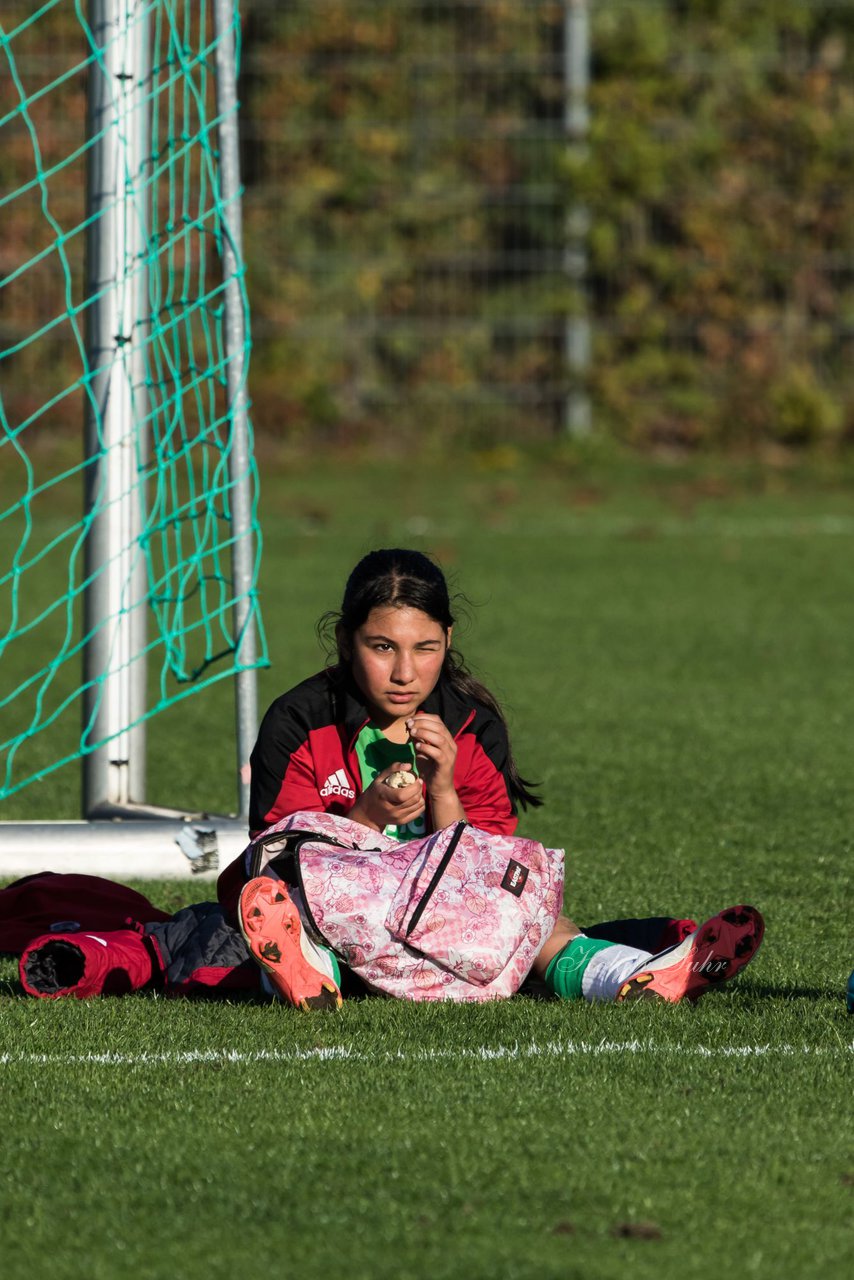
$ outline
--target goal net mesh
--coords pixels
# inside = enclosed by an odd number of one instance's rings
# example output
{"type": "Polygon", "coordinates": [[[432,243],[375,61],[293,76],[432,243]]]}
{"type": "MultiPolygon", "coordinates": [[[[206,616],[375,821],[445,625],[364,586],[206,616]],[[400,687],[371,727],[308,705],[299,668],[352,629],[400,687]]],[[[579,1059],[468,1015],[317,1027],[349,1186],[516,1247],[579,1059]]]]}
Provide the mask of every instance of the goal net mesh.
{"type": "MultiPolygon", "coordinates": [[[[4,677],[0,691],[0,800],[100,745],[82,733],[84,621],[83,595],[87,587],[84,545],[104,498],[86,471],[104,460],[83,443],[84,416],[97,412],[85,337],[88,307],[85,264],[87,165],[100,135],[87,126],[87,82],[104,54],[88,24],[86,4],[64,0],[7,0],[0,21],[0,201],[4,229],[0,243],[0,656],[4,677]]],[[[254,566],[251,586],[237,593],[232,569],[235,432],[227,387],[228,355],[225,340],[225,273],[222,250],[229,223],[220,184],[214,69],[216,42],[210,5],[189,0],[152,0],[143,6],[151,48],[144,92],[151,152],[137,172],[123,175],[129,200],[144,211],[145,249],[135,269],[144,273],[147,313],[129,341],[141,343],[145,374],[144,415],[133,423],[134,500],[142,519],[133,557],[144,561],[148,695],[142,720],[242,669],[234,617],[240,595],[258,638],[249,666],[268,661],[256,596],[260,534],[257,519],[257,471],[250,461],[254,566]]],[[[248,368],[248,313],[241,261],[237,268],[247,337],[241,367],[248,368]]],[[[89,619],[90,630],[115,625],[112,617],[89,619]]]]}

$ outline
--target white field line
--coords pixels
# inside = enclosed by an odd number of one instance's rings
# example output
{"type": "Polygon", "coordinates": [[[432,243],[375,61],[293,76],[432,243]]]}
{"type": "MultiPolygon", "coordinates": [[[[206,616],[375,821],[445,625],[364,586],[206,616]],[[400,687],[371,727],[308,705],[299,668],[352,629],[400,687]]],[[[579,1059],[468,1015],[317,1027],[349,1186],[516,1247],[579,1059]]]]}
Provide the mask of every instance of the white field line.
{"type": "Polygon", "coordinates": [[[854,1054],[854,1041],[825,1046],[802,1044],[695,1045],[657,1043],[649,1040],[603,1041],[597,1042],[557,1041],[441,1050],[423,1049],[372,1052],[347,1046],[252,1050],[220,1049],[179,1050],[158,1052],[40,1053],[25,1051],[0,1053],[0,1066],[128,1066],[132,1067],[179,1066],[201,1063],[238,1066],[265,1063],[281,1064],[311,1062],[344,1061],[364,1064],[511,1060],[632,1055],[716,1059],[841,1058],[854,1054]]]}

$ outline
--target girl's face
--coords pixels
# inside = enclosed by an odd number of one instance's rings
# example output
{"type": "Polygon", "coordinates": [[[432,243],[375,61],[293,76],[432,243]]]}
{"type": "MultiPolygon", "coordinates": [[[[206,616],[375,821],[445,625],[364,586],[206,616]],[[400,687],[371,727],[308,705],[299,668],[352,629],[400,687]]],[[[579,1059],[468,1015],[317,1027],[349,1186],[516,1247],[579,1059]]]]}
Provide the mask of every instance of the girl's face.
{"type": "Polygon", "coordinates": [[[352,674],[367,703],[378,726],[384,731],[397,721],[403,721],[414,713],[436,685],[451,638],[451,628],[447,630],[421,610],[406,606],[373,608],[363,625],[354,632],[352,647],[352,674]]]}

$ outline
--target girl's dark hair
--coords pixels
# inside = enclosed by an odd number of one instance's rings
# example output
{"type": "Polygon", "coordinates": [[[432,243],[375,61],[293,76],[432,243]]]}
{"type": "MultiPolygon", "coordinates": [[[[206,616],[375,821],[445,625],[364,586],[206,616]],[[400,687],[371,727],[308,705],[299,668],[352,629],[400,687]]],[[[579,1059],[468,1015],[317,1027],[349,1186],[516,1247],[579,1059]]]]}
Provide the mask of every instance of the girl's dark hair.
{"type": "MultiPolygon", "coordinates": [[[[352,638],[374,608],[393,607],[411,607],[423,612],[446,630],[455,624],[447,582],[440,567],[427,556],[415,550],[394,548],[371,551],[355,566],[347,581],[340,611],[325,613],[318,623],[318,634],[329,646],[332,631],[340,667],[350,669],[352,638]]],[[[459,651],[449,646],[441,672],[449,684],[460,693],[483,703],[496,715],[507,730],[505,715],[494,695],[472,675],[459,651]]],[[[542,800],[531,788],[536,785],[520,776],[510,745],[508,732],[507,775],[511,797],[525,808],[541,806],[542,800]]]]}

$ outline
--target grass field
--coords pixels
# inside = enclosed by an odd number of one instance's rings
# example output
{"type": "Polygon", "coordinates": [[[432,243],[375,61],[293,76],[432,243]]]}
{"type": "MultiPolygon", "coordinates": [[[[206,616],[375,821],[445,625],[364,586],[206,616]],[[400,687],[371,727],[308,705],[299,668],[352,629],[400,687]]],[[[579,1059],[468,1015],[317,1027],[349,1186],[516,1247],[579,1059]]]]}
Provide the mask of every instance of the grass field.
{"type": "MultiPolygon", "coordinates": [[[[322,663],[312,623],[337,602],[346,570],[369,546],[408,543],[436,552],[476,606],[458,643],[507,708],[522,771],[543,781],[545,808],[523,818],[521,830],[567,850],[567,906],[579,922],[662,911],[703,916],[735,901],[752,901],[767,916],[766,944],[738,983],[690,1008],[568,1006],[523,999],[478,1009],[351,1001],[340,1016],[306,1015],[256,1002],[188,1002],[143,996],[87,1003],[24,1000],[10,959],[0,971],[0,1204],[3,1280],[250,1275],[357,1278],[698,1277],[714,1272],[767,1277],[848,1277],[854,1263],[854,1020],[845,1013],[844,986],[854,962],[852,923],[854,508],[851,485],[832,469],[805,477],[782,469],[649,467],[615,473],[568,457],[545,465],[503,450],[472,461],[265,467],[263,608],[274,665],[260,676],[261,704],[322,663]]],[[[164,715],[151,727],[150,798],[162,803],[230,807],[231,709],[225,688],[164,715]]],[[[9,800],[0,818],[77,816],[77,770],[64,769],[9,800]]],[[[209,883],[136,885],[169,909],[211,892],[209,883]]]]}

